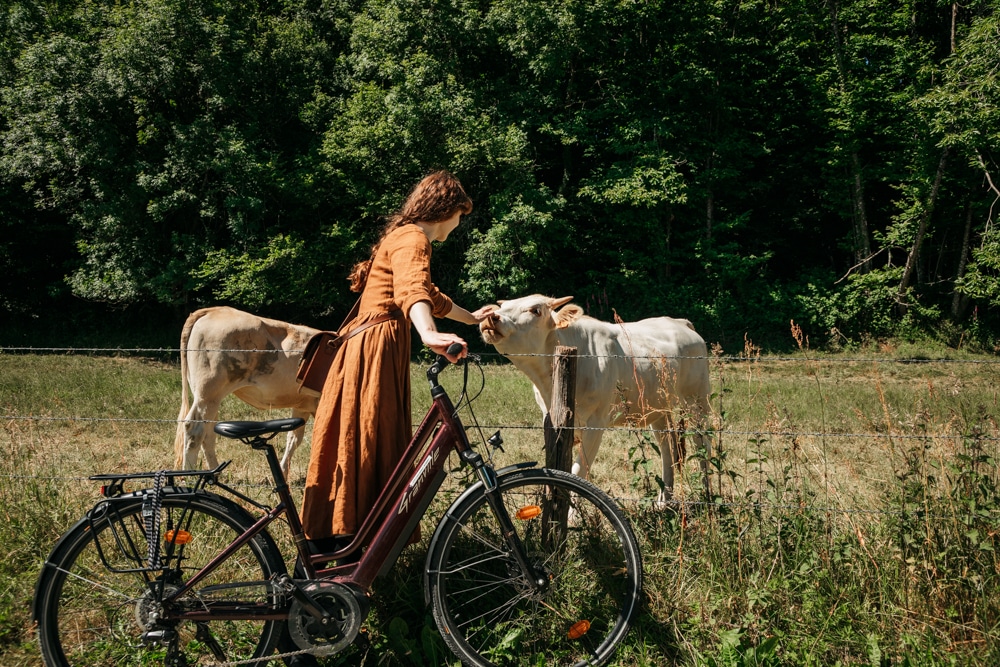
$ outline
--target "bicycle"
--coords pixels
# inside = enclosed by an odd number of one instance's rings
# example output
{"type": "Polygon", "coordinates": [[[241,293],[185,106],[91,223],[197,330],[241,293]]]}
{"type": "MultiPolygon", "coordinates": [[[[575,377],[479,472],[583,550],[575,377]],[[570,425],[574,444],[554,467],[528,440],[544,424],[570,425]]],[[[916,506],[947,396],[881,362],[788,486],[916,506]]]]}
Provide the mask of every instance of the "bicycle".
{"type": "MultiPolygon", "coordinates": [[[[451,451],[475,473],[473,481],[447,509],[430,538],[423,575],[426,603],[447,646],[465,665],[601,665],[612,657],[641,606],[642,568],[639,548],[629,522],[615,502],[592,484],[568,473],[520,463],[497,470],[473,448],[452,401],[437,379],[449,360],[439,355],[427,371],[433,401],[375,506],[350,543],[325,555],[309,553],[295,506],[270,439],[302,424],[301,418],[217,423],[216,432],[263,452],[273,478],[277,504],[272,507],[254,500],[219,480],[229,460],[212,470],[95,475],[103,498],[55,544],[38,577],[33,607],[43,659],[48,667],[116,665],[263,665],[302,653],[331,657],[361,640],[373,581],[392,567],[447,476],[445,465],[451,451]],[[267,526],[280,519],[288,524],[304,578],[292,577],[267,526]],[[150,487],[128,492],[126,486],[150,483],[150,487]]],[[[466,360],[461,396],[479,430],[468,393],[470,356],[466,360]]],[[[485,441],[496,449],[502,442],[499,431],[485,441]]]]}

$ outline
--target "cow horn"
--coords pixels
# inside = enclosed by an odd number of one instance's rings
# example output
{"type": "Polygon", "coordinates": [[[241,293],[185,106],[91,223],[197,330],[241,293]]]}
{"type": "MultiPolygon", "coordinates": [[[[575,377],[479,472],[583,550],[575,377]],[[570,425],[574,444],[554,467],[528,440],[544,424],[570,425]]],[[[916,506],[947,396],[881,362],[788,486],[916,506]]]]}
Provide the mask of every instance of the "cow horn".
{"type": "Polygon", "coordinates": [[[568,296],[557,299],[550,299],[550,307],[555,310],[572,301],[574,297],[572,296],[568,296]]]}

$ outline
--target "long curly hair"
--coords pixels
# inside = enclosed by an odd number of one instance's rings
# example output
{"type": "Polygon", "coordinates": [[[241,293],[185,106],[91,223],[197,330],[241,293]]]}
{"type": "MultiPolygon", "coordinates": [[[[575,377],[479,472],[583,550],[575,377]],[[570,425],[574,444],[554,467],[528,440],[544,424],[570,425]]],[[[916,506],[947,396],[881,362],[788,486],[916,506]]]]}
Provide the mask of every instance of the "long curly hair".
{"type": "Polygon", "coordinates": [[[377,242],[372,248],[369,258],[355,264],[348,278],[350,282],[350,289],[355,292],[362,291],[379,245],[388,233],[402,226],[419,222],[433,224],[448,220],[457,212],[468,215],[472,210],[473,204],[458,179],[448,171],[439,170],[430,173],[417,183],[397,212],[389,216],[377,242]]]}

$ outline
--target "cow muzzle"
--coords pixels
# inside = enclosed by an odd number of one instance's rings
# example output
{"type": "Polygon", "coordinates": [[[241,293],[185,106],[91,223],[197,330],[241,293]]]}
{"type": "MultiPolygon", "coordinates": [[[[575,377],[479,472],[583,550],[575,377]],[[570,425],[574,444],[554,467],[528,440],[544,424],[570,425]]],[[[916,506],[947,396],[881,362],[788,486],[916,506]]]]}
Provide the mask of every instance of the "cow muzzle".
{"type": "Polygon", "coordinates": [[[503,337],[498,328],[500,321],[500,317],[494,313],[490,313],[479,324],[481,335],[484,341],[489,344],[494,344],[503,337]]]}

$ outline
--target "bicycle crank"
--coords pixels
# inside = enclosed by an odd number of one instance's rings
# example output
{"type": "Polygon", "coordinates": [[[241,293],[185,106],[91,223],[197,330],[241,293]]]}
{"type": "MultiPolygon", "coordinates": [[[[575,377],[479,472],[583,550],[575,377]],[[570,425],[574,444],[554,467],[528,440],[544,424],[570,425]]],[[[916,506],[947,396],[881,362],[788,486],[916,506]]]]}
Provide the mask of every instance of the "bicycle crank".
{"type": "Polygon", "coordinates": [[[328,619],[318,619],[307,611],[304,605],[298,599],[293,599],[289,612],[288,628],[291,638],[300,649],[307,650],[318,656],[328,656],[340,652],[354,641],[367,614],[368,602],[367,597],[362,594],[357,594],[347,586],[332,581],[318,580],[301,583],[300,587],[313,601],[321,606],[329,615],[328,619]]]}

